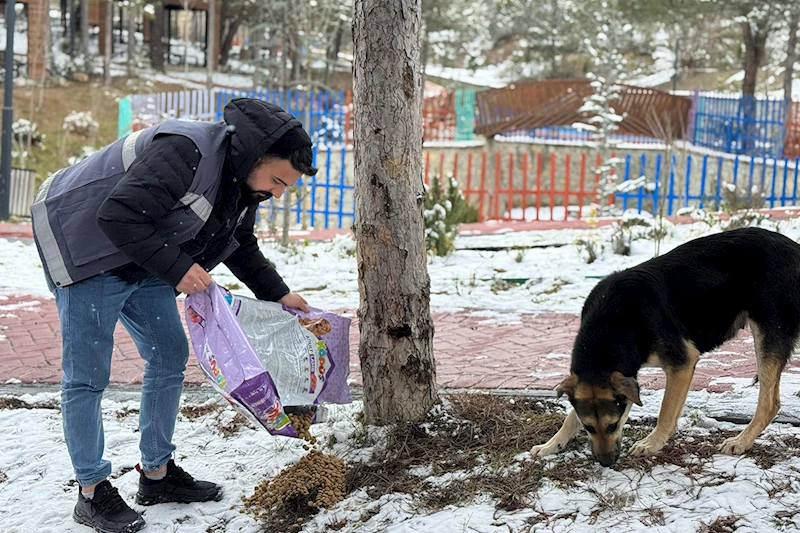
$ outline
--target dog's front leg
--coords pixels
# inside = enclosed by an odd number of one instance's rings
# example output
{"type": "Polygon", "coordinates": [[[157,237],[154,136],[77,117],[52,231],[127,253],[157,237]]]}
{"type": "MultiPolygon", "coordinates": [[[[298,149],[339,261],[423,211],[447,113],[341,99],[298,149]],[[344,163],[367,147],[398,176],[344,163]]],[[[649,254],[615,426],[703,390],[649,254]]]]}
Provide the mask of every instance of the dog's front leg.
{"type": "Polygon", "coordinates": [[[650,455],[659,451],[676,429],[678,419],[683,409],[699,355],[693,345],[689,345],[687,350],[689,354],[689,361],[683,368],[675,369],[665,368],[666,387],[656,427],[648,436],[633,445],[630,452],[633,455],[650,455]]]}
{"type": "Polygon", "coordinates": [[[574,408],[568,415],[558,432],[549,440],[544,444],[533,446],[530,452],[532,457],[551,455],[560,452],[566,445],[566,444],[580,432],[582,426],[574,408]]]}

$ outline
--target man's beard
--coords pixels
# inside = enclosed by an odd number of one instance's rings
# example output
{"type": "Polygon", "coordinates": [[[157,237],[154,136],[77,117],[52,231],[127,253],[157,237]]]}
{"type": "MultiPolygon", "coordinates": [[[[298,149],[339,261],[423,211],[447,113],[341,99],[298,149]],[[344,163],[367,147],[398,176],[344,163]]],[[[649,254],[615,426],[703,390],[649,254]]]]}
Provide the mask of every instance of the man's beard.
{"type": "Polygon", "coordinates": [[[270,193],[265,191],[256,191],[251,188],[247,182],[242,183],[242,196],[246,199],[248,203],[260,203],[264,201],[268,200],[274,196],[270,193]]]}

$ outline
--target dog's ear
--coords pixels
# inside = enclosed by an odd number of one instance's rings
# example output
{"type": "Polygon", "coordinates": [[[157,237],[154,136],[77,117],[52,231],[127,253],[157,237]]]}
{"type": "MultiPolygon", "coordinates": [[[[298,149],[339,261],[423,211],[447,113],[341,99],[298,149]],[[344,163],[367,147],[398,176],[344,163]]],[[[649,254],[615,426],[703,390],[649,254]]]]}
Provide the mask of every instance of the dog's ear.
{"type": "Polygon", "coordinates": [[[611,384],[615,393],[624,396],[637,405],[642,406],[642,403],[639,396],[639,387],[638,383],[634,377],[627,377],[617,371],[616,371],[611,374],[611,384]]]}
{"type": "Polygon", "coordinates": [[[575,391],[578,383],[578,375],[572,373],[556,388],[557,398],[560,398],[563,394],[567,394],[570,397],[574,396],[575,391]]]}

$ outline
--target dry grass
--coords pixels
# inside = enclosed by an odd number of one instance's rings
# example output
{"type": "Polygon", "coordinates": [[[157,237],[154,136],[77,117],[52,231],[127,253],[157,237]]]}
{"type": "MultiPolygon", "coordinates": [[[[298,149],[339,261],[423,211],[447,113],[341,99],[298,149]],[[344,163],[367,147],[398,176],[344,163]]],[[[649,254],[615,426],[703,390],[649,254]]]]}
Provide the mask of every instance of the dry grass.
{"type": "MultiPolygon", "coordinates": [[[[395,492],[419,495],[417,502],[422,508],[433,509],[466,503],[479,494],[488,494],[495,498],[499,509],[512,510],[528,506],[531,498],[546,477],[558,485],[573,486],[578,480],[588,478],[594,468],[589,459],[583,458],[560,462],[545,471],[539,462],[514,462],[516,455],[545,440],[558,430],[564,419],[563,409],[554,403],[528,398],[507,399],[485,394],[462,394],[449,396],[450,408],[437,415],[432,415],[423,423],[398,426],[390,432],[386,446],[376,450],[372,460],[351,466],[347,480],[347,492],[364,487],[372,498],[395,492]],[[429,476],[415,476],[408,471],[414,467],[429,468],[429,475],[461,474],[448,482],[433,484],[425,479],[429,476]]],[[[586,439],[576,439],[579,447],[586,439]]]]}
{"type": "Polygon", "coordinates": [[[662,526],[666,525],[664,514],[662,510],[653,506],[644,509],[645,516],[639,520],[645,525],[650,526],[662,526]]]}
{"type": "Polygon", "coordinates": [[[60,410],[60,406],[58,402],[54,400],[34,404],[28,403],[15,397],[0,397],[0,410],[6,409],[10,410],[21,409],[49,409],[60,410]]]}
{"type": "Polygon", "coordinates": [[[180,412],[186,419],[193,420],[211,413],[220,411],[224,406],[216,403],[208,403],[210,404],[196,405],[186,405],[181,408],[180,412]]]}
{"type": "Polygon", "coordinates": [[[134,414],[139,414],[139,408],[125,407],[120,409],[116,412],[116,416],[117,420],[123,419],[129,415],[134,414]]]}
{"type": "Polygon", "coordinates": [[[27,167],[36,170],[37,179],[40,183],[51,173],[66,166],[68,157],[79,155],[83,146],[93,146],[99,149],[117,139],[118,115],[118,98],[130,94],[180,90],[184,88],[178,85],[146,82],[142,79],[135,79],[130,82],[118,77],[108,89],[95,81],[88,83],[71,82],[64,86],[47,87],[43,90],[33,87],[14,87],[14,120],[25,119],[36,123],[39,131],[46,134],[44,150],[34,148],[26,163],[27,167]],[[64,118],[72,111],[90,111],[94,120],[99,123],[99,131],[91,138],[85,139],[73,134],[66,134],[62,128],[64,118]]]}
{"type": "Polygon", "coordinates": [[[217,426],[220,433],[226,439],[231,437],[237,433],[242,427],[252,427],[251,421],[246,417],[240,413],[237,412],[231,421],[223,424],[218,422],[217,426]]]}
{"type": "MultiPolygon", "coordinates": [[[[363,489],[373,500],[392,493],[412,494],[416,506],[427,511],[468,504],[481,494],[494,498],[498,510],[512,511],[533,506],[541,485],[547,482],[565,490],[576,489],[589,493],[596,502],[589,521],[631,508],[633,495],[619,492],[598,492],[586,483],[601,477],[604,471],[589,455],[588,439],[582,435],[573,440],[565,451],[578,451],[542,460],[519,461],[517,455],[550,438],[562,424],[565,414],[560,404],[529,398],[511,398],[482,394],[447,395],[446,407],[436,409],[424,422],[390,427],[377,441],[357,442],[355,446],[375,446],[369,461],[349,464],[345,480],[345,495],[363,489]]],[[[723,473],[709,475],[706,468],[724,440],[737,432],[713,431],[705,435],[678,433],[653,457],[632,457],[626,453],[631,445],[651,432],[657,420],[650,418],[630,421],[624,432],[622,456],[613,468],[619,471],[635,471],[644,476],[655,467],[665,465],[676,467],[698,487],[717,486],[732,481],[734,476],[723,473]]],[[[768,436],[765,443],[758,444],[746,455],[765,469],[797,455],[800,439],[793,436],[768,436]]],[[[640,508],[642,524],[661,527],[667,521],[661,508],[640,508]]],[[[710,533],[734,531],[738,516],[721,518],[703,528],[710,533]]],[[[303,513],[291,513],[280,525],[288,530],[296,529],[311,515],[306,508],[303,513]]],[[[575,517],[574,513],[555,515],[540,513],[528,520],[530,525],[575,517]]],[[[765,490],[778,494],[792,488],[786,483],[777,483],[765,490]]],[[[334,531],[346,526],[341,521],[329,524],[328,530],[334,531]]]]}
{"type": "Polygon", "coordinates": [[[738,529],[736,523],[743,517],[739,515],[731,515],[733,516],[720,517],[710,524],[703,524],[700,530],[700,533],[733,533],[738,529]]]}
{"type": "Polygon", "coordinates": [[[788,460],[797,456],[800,449],[800,438],[793,435],[783,436],[769,435],[767,438],[768,444],[756,443],[750,451],[746,455],[752,458],[759,467],[766,470],[783,461],[788,460]]]}

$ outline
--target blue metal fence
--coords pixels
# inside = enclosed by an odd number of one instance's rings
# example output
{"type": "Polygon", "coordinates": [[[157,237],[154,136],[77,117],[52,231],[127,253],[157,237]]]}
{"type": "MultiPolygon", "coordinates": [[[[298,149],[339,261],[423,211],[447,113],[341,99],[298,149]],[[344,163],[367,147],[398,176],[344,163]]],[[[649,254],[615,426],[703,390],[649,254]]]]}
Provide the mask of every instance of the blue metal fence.
{"type": "Polygon", "coordinates": [[[674,215],[680,208],[692,206],[702,209],[719,210],[724,202],[734,200],[741,206],[772,208],[798,205],[798,180],[800,169],[800,158],[779,160],[750,157],[727,158],[718,156],[687,154],[683,159],[673,155],[668,162],[664,154],[659,153],[649,157],[645,153],[633,158],[630,154],[624,155],[624,182],[645,175],[649,184],[628,192],[618,193],[615,198],[624,210],[633,209],[639,212],[647,211],[656,213],[660,200],[667,215],[674,215]]]}
{"type": "MultiPolygon", "coordinates": [[[[662,205],[666,216],[675,215],[681,208],[690,206],[718,211],[727,203],[736,207],[769,208],[798,205],[798,179],[800,175],[800,158],[779,160],[753,157],[729,157],[693,154],[668,156],[652,153],[620,154],[623,162],[619,169],[623,182],[645,176],[647,183],[633,190],[615,194],[616,205],[623,209],[656,214],[662,205]]],[[[593,159],[593,154],[547,158],[552,168],[537,169],[537,178],[532,174],[520,184],[520,168],[513,164],[489,165],[485,188],[476,189],[476,180],[486,168],[483,156],[469,158],[475,172],[469,172],[462,157],[460,166],[452,153],[439,152],[440,162],[433,167],[445,169],[467,190],[467,179],[473,179],[468,200],[476,206],[491,204],[496,195],[506,207],[496,211],[507,218],[522,217],[532,221],[536,215],[533,206],[541,207],[544,213],[553,213],[552,207],[565,205],[565,195],[573,204],[585,188],[589,196],[593,194],[595,183],[588,160],[593,159]],[[511,209],[518,208],[524,194],[528,211],[518,217],[511,214],[511,209]]],[[[343,149],[315,150],[315,163],[319,169],[318,174],[298,183],[303,191],[300,197],[293,196],[291,210],[293,224],[321,229],[351,227],[355,218],[355,202],[352,168],[352,154],[343,149]]],[[[260,218],[275,219],[278,226],[282,223],[283,199],[274,199],[265,203],[260,213],[260,218]]],[[[571,209],[556,210],[566,216],[572,216],[580,210],[574,204],[571,209]]]]}
{"type": "MultiPolygon", "coordinates": [[[[313,150],[314,156],[314,164],[319,170],[317,175],[309,177],[305,176],[296,184],[297,190],[302,192],[292,195],[291,210],[293,223],[298,225],[302,224],[316,228],[340,228],[352,226],[355,215],[355,201],[353,180],[348,176],[346,170],[351,160],[345,148],[331,149],[321,149],[316,146],[313,150]]],[[[271,199],[263,204],[256,217],[259,223],[265,216],[268,221],[276,218],[279,226],[283,217],[277,215],[284,210],[284,199],[271,199]]]]}
{"type": "Polygon", "coordinates": [[[788,101],[781,99],[756,98],[750,95],[737,94],[731,95],[720,95],[716,93],[697,93],[694,99],[694,121],[691,139],[694,145],[706,147],[727,153],[773,157],[783,156],[788,106],[788,101]]]}
{"type": "Polygon", "coordinates": [[[311,91],[264,89],[254,90],[217,90],[216,98],[215,121],[223,120],[224,107],[233,99],[242,97],[258,99],[276,104],[300,120],[316,146],[324,148],[342,146],[346,143],[349,130],[347,126],[350,110],[348,95],[345,91],[311,91]]]}

